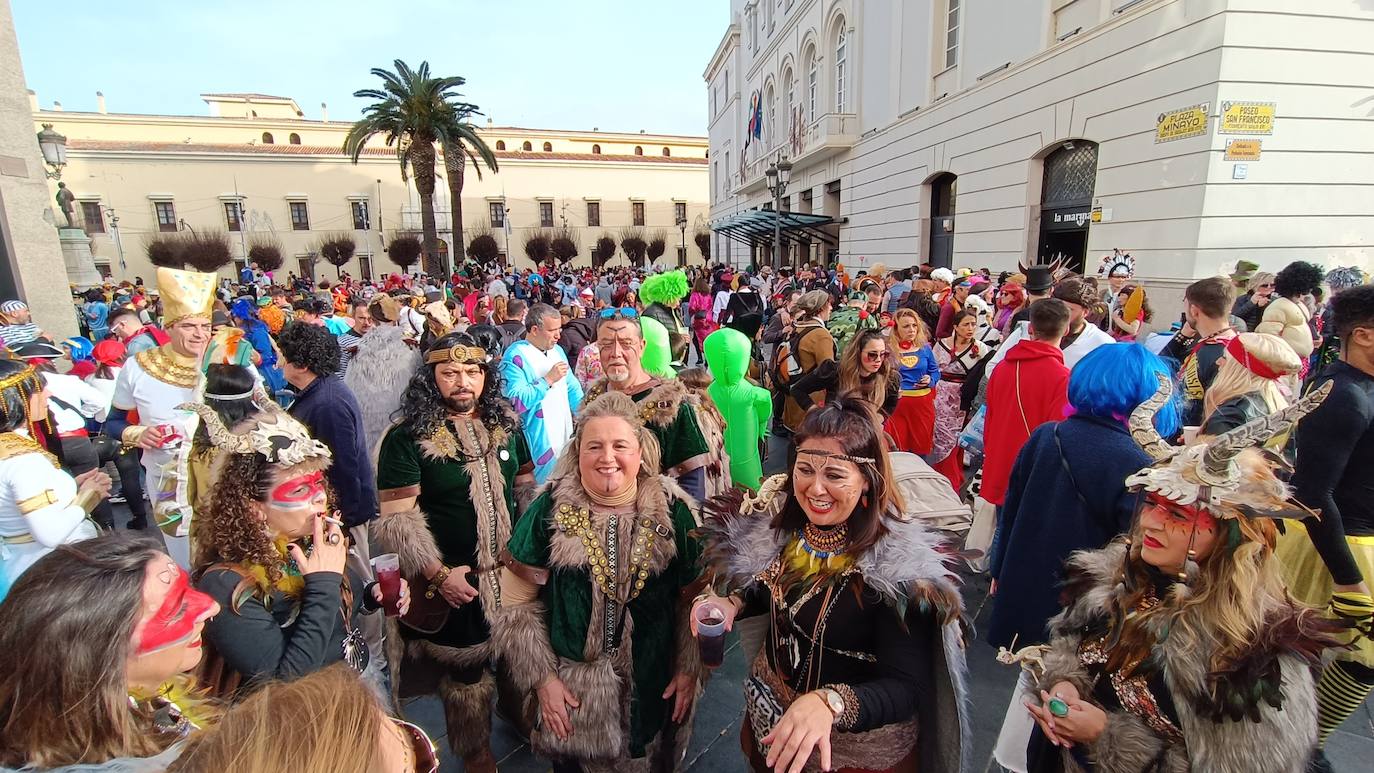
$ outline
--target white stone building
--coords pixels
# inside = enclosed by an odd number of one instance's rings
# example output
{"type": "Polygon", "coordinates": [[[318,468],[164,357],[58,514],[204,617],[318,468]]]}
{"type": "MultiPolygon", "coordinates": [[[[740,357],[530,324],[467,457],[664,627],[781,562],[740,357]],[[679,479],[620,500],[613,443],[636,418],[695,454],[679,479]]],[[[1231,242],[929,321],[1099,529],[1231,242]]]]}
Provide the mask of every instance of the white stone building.
{"type": "Polygon", "coordinates": [[[848,267],[932,264],[1003,269],[1059,253],[1093,272],[1100,256],[1117,247],[1134,253],[1141,277],[1174,288],[1244,257],[1272,270],[1296,259],[1370,268],[1374,252],[1374,4],[1361,0],[836,0],[730,0],[731,22],[705,74],[710,102],[711,222],[716,235],[712,253],[742,264],[771,255],[771,213],[772,201],[764,171],[782,155],[794,164],[780,211],[825,216],[784,234],[790,258],[835,256],[848,267]],[[763,121],[755,139],[748,129],[755,97],[763,121]]]}

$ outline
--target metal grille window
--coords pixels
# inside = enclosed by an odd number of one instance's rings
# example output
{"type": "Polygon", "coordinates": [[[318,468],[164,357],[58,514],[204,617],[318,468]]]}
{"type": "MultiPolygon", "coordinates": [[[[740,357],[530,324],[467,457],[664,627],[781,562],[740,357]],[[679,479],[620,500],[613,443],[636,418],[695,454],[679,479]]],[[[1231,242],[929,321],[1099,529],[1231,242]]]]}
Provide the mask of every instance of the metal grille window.
{"type": "Polygon", "coordinates": [[[225,210],[226,225],[226,229],[231,232],[237,232],[242,230],[243,220],[238,202],[225,202],[224,206],[225,210]]]}
{"type": "Polygon", "coordinates": [[[836,112],[841,113],[846,112],[846,64],[847,32],[842,25],[838,34],[836,49],[836,112]]]}
{"type": "Polygon", "coordinates": [[[945,68],[954,67],[958,60],[958,38],[960,7],[960,0],[948,0],[948,5],[946,25],[945,58],[945,68]]]}
{"type": "Polygon", "coordinates": [[[103,215],[99,201],[81,201],[82,218],[84,222],[87,233],[105,233],[106,231],[103,215]]]}
{"type": "Polygon", "coordinates": [[[173,232],[177,230],[177,221],[173,202],[169,201],[154,202],[159,231],[164,232],[173,232]]]}
{"type": "Polygon", "coordinates": [[[307,202],[298,201],[296,202],[289,202],[290,213],[293,230],[310,230],[307,202]]]}
{"type": "Polygon", "coordinates": [[[357,200],[351,202],[351,210],[354,230],[368,230],[370,227],[370,221],[367,201],[357,200]]]}
{"type": "Polygon", "coordinates": [[[645,226],[645,207],[643,202],[632,202],[632,225],[637,226],[645,226]]]}
{"type": "Polygon", "coordinates": [[[553,226],[553,202],[539,202],[540,223],[541,227],[549,228],[553,226]]]}
{"type": "Polygon", "coordinates": [[[492,228],[503,228],[505,223],[504,212],[504,205],[500,202],[489,202],[489,209],[490,224],[492,228]]]}
{"type": "Polygon", "coordinates": [[[600,205],[599,202],[587,202],[587,226],[601,226],[601,221],[600,205]]]}
{"type": "Polygon", "coordinates": [[[1076,141],[1062,146],[1045,159],[1042,200],[1045,206],[1059,206],[1090,203],[1094,194],[1098,147],[1094,142],[1076,141]]]}

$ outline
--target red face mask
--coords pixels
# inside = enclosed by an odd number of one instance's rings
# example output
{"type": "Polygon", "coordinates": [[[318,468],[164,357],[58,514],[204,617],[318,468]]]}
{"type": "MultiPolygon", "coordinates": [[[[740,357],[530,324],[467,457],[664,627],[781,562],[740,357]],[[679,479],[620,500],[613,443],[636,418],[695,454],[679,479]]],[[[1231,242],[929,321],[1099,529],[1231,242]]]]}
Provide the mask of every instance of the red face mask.
{"type": "Polygon", "coordinates": [[[1166,528],[1184,527],[1190,530],[1195,528],[1199,531],[1214,532],[1217,528],[1217,519],[1207,511],[1195,505],[1183,505],[1151,492],[1146,497],[1148,503],[1161,509],[1169,515],[1169,519],[1165,524],[1166,528]]]}
{"type": "Polygon", "coordinates": [[[324,475],[322,471],[315,471],[288,479],[272,489],[269,495],[271,504],[280,509],[300,509],[309,507],[314,499],[325,492],[324,483],[324,475]]]}
{"type": "Polygon", "coordinates": [[[167,569],[158,576],[171,587],[158,610],[146,624],[139,638],[135,654],[140,656],[150,654],[186,641],[192,636],[196,625],[209,618],[215,606],[214,598],[191,587],[188,575],[174,564],[169,563],[167,569]]]}

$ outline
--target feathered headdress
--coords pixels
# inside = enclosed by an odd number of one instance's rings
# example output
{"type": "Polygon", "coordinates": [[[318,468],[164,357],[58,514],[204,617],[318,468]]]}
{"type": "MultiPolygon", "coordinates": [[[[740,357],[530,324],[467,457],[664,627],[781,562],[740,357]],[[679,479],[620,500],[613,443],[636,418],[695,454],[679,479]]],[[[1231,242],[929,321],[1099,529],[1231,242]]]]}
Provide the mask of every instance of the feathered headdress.
{"type": "Polygon", "coordinates": [[[328,447],[312,437],[305,425],[269,401],[260,405],[260,411],[235,430],[229,429],[213,409],[202,403],[187,403],[180,405],[180,409],[193,411],[204,421],[207,434],[214,445],[230,453],[239,454],[260,454],[268,463],[285,467],[295,467],[311,461],[312,468],[322,469],[328,466],[331,456],[328,447]]]}
{"type": "Polygon", "coordinates": [[[1304,416],[1316,408],[1332,390],[1329,382],[1283,410],[1259,418],[1201,443],[1180,448],[1167,444],[1153,427],[1154,414],[1168,402],[1172,387],[1168,377],[1159,374],[1159,389],[1151,398],[1138,406],[1129,419],[1129,429],[1134,440],[1155,460],[1154,464],[1128,477],[1125,482],[1130,489],[1152,492],[1181,505],[1205,509],[1217,518],[1256,517],[1310,517],[1312,512],[1291,498],[1289,489],[1274,473],[1274,468],[1284,464],[1281,459],[1267,454],[1260,447],[1272,437],[1288,431],[1304,416]]]}

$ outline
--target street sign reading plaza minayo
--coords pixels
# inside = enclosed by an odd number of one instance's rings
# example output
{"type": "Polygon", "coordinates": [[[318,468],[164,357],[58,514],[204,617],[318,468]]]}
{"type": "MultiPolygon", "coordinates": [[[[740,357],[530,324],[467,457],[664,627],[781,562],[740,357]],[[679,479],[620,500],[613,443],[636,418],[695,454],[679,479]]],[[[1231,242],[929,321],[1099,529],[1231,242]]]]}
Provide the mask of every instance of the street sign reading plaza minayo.
{"type": "Polygon", "coordinates": [[[1208,130],[1210,102],[1158,114],[1155,135],[1155,143],[1159,143],[1205,135],[1208,130]]]}

